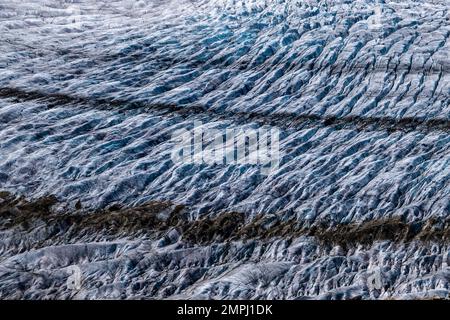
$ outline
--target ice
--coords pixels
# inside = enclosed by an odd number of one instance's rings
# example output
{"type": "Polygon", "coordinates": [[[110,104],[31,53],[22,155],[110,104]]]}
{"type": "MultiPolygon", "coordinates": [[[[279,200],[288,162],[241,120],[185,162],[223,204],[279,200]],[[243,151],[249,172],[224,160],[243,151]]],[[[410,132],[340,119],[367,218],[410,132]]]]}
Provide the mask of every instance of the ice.
{"type": "MultiPolygon", "coordinates": [[[[128,1],[4,1],[0,0],[0,189],[33,200],[52,194],[60,201],[52,208],[57,212],[72,211],[80,201],[84,210],[96,210],[116,204],[132,208],[155,200],[186,206],[190,221],[219,216],[226,212],[240,212],[248,225],[261,214],[284,221],[290,219],[307,226],[332,226],[397,218],[408,224],[425,223],[431,219],[447,223],[450,211],[450,169],[449,2],[444,0],[365,1],[201,0],[166,1],[152,0],[128,1]],[[254,129],[269,127],[280,129],[280,166],[266,175],[255,165],[235,163],[224,165],[173,162],[172,154],[176,144],[172,137],[181,129],[192,129],[195,121],[210,129],[254,129]]],[[[2,226],[0,233],[0,297],[42,298],[46,297],[75,298],[285,298],[349,299],[449,297],[448,242],[401,242],[388,240],[338,247],[323,244],[313,237],[299,236],[196,243],[188,242],[177,228],[149,239],[138,233],[83,235],[72,238],[59,238],[49,227],[38,223],[39,229],[25,231],[18,226],[2,226]],[[65,286],[71,265],[80,266],[84,278],[82,290],[72,291],[65,286]],[[367,279],[379,269],[386,286],[376,291],[369,288],[367,279]],[[17,291],[17,283],[27,291],[17,291]]]]}

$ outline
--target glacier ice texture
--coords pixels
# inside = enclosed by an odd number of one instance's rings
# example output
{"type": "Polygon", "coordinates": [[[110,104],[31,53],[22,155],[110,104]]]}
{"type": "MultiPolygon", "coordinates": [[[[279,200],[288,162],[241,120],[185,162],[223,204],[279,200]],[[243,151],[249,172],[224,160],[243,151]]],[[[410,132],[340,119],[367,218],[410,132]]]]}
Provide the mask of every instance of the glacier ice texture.
{"type": "MultiPolygon", "coordinates": [[[[450,3],[445,0],[161,0],[0,1],[0,298],[76,298],[350,299],[350,298],[449,298],[450,264],[450,3]],[[93,222],[72,233],[67,221],[82,221],[115,205],[126,213],[140,215],[141,209],[129,213],[127,208],[144,208],[149,202],[182,206],[186,221],[193,229],[199,221],[213,221],[232,211],[242,215],[241,226],[252,226],[261,216],[272,229],[271,221],[297,223],[301,230],[367,224],[374,221],[400,221],[412,231],[416,225],[443,236],[400,239],[381,231],[370,241],[322,242],[320,238],[304,231],[286,236],[280,231],[241,237],[190,238],[188,229],[168,223],[164,229],[116,229],[114,225],[97,226],[93,222]],[[205,129],[256,129],[274,127],[280,131],[280,165],[266,176],[256,165],[173,162],[174,135],[199,121],[205,129]],[[26,223],[14,215],[23,201],[32,202],[52,195],[58,199],[43,217],[33,215],[26,223]],[[75,290],[66,287],[72,265],[81,268],[82,287],[75,290]],[[377,273],[384,286],[372,289],[368,279],[377,273]],[[82,220],[58,219],[69,211],[82,220]]],[[[158,209],[157,216],[164,221],[167,208],[158,209]]]]}

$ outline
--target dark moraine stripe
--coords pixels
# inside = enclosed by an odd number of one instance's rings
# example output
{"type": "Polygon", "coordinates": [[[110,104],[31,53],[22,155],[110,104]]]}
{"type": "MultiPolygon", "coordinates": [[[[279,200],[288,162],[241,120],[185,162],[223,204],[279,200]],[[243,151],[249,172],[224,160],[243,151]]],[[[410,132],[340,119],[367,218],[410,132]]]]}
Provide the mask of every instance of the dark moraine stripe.
{"type": "Polygon", "coordinates": [[[237,123],[248,123],[253,122],[263,125],[269,125],[284,128],[304,128],[310,126],[316,126],[333,127],[337,129],[350,129],[367,131],[384,130],[391,132],[400,131],[404,132],[417,131],[423,132],[442,131],[446,132],[450,131],[450,119],[445,118],[423,119],[408,117],[397,119],[390,117],[374,117],[352,116],[339,117],[308,114],[279,113],[273,114],[250,112],[220,111],[200,106],[181,106],[165,104],[150,104],[140,101],[135,102],[116,99],[82,97],[59,93],[47,93],[39,91],[28,91],[15,88],[0,88],[0,98],[11,99],[16,102],[40,100],[46,102],[49,108],[68,105],[106,110],[113,110],[121,112],[133,109],[140,109],[144,111],[159,111],[165,113],[175,113],[181,116],[188,117],[193,115],[204,114],[209,116],[214,120],[231,120],[237,123]]]}
{"type": "MultiPolygon", "coordinates": [[[[189,207],[162,201],[152,201],[136,207],[125,207],[114,205],[107,208],[87,212],[82,209],[82,205],[78,202],[75,209],[62,213],[53,211],[51,207],[59,202],[52,196],[31,200],[15,196],[7,192],[0,192],[0,230],[17,229],[22,230],[31,230],[41,226],[47,233],[47,239],[40,242],[45,247],[46,240],[56,242],[74,241],[87,235],[104,239],[113,239],[119,237],[163,237],[166,232],[175,228],[182,236],[183,241],[193,244],[208,244],[227,241],[256,239],[267,240],[277,238],[291,239],[302,236],[311,236],[326,245],[340,245],[344,247],[352,247],[360,244],[369,245],[378,240],[386,240],[398,243],[407,243],[413,241],[444,243],[450,242],[450,219],[443,220],[431,219],[422,222],[408,223],[399,218],[382,219],[363,222],[330,226],[320,221],[309,227],[292,219],[283,221],[278,216],[262,214],[252,218],[246,218],[245,214],[237,212],[223,212],[209,215],[209,217],[196,220],[189,219],[189,207]]],[[[40,248],[40,243],[34,243],[32,249],[40,248]]]]}

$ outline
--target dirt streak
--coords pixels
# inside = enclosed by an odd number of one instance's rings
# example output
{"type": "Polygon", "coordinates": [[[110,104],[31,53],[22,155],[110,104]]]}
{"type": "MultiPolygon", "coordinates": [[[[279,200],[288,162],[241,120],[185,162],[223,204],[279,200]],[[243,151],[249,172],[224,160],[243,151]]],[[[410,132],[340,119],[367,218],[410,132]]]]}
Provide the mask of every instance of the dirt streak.
{"type": "Polygon", "coordinates": [[[88,212],[84,211],[79,202],[73,211],[64,213],[54,212],[51,207],[58,202],[56,198],[51,196],[29,201],[22,197],[16,197],[6,192],[0,192],[0,230],[12,230],[31,231],[38,226],[49,227],[48,238],[62,236],[66,239],[75,239],[87,234],[106,237],[137,237],[164,238],[170,230],[176,229],[184,242],[196,244],[208,244],[218,242],[259,239],[266,240],[277,238],[293,239],[302,236],[310,236],[327,245],[355,246],[359,244],[370,245],[375,241],[386,240],[398,243],[405,243],[413,241],[434,242],[450,242],[450,218],[444,221],[435,219],[414,223],[407,223],[398,218],[382,219],[360,223],[344,224],[333,226],[317,223],[311,227],[293,219],[284,221],[273,215],[259,215],[248,220],[243,213],[235,212],[219,213],[212,218],[204,218],[197,220],[189,220],[189,207],[168,202],[153,201],[137,207],[125,208],[115,205],[108,208],[88,212]]]}
{"type": "Polygon", "coordinates": [[[450,131],[450,119],[443,118],[427,119],[422,119],[411,117],[404,117],[400,119],[389,117],[372,117],[350,116],[338,117],[307,114],[279,113],[275,114],[248,112],[223,111],[211,109],[201,106],[181,106],[166,104],[150,104],[143,102],[134,102],[117,99],[106,99],[82,97],[56,93],[46,93],[38,91],[26,91],[14,88],[0,88],[0,98],[7,98],[17,102],[32,101],[41,101],[46,103],[49,108],[72,105],[103,110],[113,110],[117,112],[123,112],[134,109],[140,109],[144,112],[157,111],[164,113],[162,115],[176,114],[186,118],[196,115],[209,115],[214,121],[225,120],[231,120],[238,124],[255,122],[260,125],[269,125],[287,129],[292,128],[296,129],[316,126],[331,127],[338,129],[352,129],[360,131],[374,131],[385,130],[389,132],[402,131],[402,132],[419,131],[425,132],[440,131],[446,132],[450,131]]]}

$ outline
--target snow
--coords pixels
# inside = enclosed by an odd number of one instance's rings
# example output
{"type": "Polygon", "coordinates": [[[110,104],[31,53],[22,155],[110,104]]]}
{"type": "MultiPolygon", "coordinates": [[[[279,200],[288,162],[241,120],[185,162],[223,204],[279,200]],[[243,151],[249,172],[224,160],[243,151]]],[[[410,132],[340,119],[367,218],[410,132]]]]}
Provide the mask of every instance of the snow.
{"type": "MultiPolygon", "coordinates": [[[[187,205],[193,220],[230,211],[241,212],[249,222],[259,214],[273,214],[284,219],[292,216],[300,223],[337,225],[398,217],[409,223],[450,217],[450,58],[449,2],[444,0],[364,1],[203,0],[77,1],[0,1],[0,189],[33,199],[53,193],[60,201],[56,210],[71,210],[80,199],[86,209],[103,208],[115,202],[131,207],[155,200],[187,205]],[[257,166],[236,163],[224,165],[173,162],[174,134],[181,129],[192,129],[195,120],[212,129],[253,129],[265,126],[280,129],[280,167],[264,176],[257,166]],[[38,92],[40,97],[26,98],[25,92],[38,92]],[[16,94],[4,94],[6,89],[15,89],[16,94]]],[[[45,284],[39,284],[30,271],[19,282],[29,284],[28,299],[52,296],[83,298],[143,297],[232,298],[406,298],[445,297],[449,291],[448,244],[379,242],[354,248],[327,248],[312,238],[283,239],[192,245],[175,235],[169,245],[161,245],[160,239],[124,238],[112,240],[73,239],[64,245],[51,244],[19,254],[11,248],[11,231],[1,229],[0,296],[14,296],[20,264],[40,275],[45,284]],[[85,280],[81,291],[73,292],[64,288],[69,265],[80,265],[85,280]],[[375,293],[367,285],[367,277],[379,266],[388,288],[375,293]],[[95,281],[105,280],[108,284],[96,286],[95,281]]]]}

